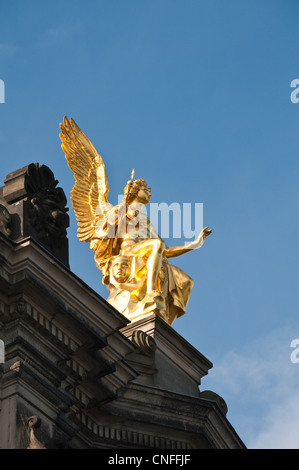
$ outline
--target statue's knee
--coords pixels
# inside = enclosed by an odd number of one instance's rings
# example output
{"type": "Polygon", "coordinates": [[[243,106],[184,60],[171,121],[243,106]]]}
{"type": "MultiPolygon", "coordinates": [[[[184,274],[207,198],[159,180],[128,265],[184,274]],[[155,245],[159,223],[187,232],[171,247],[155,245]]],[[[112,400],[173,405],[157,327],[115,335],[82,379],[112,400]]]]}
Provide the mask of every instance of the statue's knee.
{"type": "Polygon", "coordinates": [[[153,240],[153,246],[155,250],[159,253],[162,253],[164,250],[166,245],[165,244],[162,240],[158,239],[154,239],[156,240],[153,240]]]}

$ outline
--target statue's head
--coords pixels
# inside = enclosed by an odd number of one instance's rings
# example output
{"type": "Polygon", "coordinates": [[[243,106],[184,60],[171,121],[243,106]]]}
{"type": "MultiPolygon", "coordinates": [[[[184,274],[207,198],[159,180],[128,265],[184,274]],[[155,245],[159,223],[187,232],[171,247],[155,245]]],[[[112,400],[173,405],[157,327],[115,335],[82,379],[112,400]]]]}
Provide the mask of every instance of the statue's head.
{"type": "Polygon", "coordinates": [[[125,256],[117,256],[111,260],[110,266],[110,270],[114,278],[117,282],[125,282],[128,278],[130,275],[130,258],[125,256]]]}
{"type": "Polygon", "coordinates": [[[127,203],[128,205],[135,201],[142,202],[140,203],[146,204],[149,202],[151,195],[151,189],[143,178],[141,178],[133,181],[129,181],[124,189],[124,194],[127,199],[127,203]]]}

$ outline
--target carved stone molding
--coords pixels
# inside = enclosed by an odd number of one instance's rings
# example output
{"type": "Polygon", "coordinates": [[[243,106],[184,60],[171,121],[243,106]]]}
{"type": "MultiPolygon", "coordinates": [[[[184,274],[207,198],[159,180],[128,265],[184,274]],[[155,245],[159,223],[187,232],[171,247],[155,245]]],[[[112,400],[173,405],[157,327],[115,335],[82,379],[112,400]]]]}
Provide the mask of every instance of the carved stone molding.
{"type": "Polygon", "coordinates": [[[205,390],[200,392],[199,397],[202,398],[209,400],[215,401],[225,416],[227,414],[228,410],[228,409],[227,405],[225,401],[221,396],[214,392],[210,390],[205,390]]]}
{"type": "Polygon", "coordinates": [[[141,330],[138,330],[134,331],[131,339],[132,341],[139,349],[143,354],[150,355],[154,353],[157,347],[156,343],[153,337],[152,337],[143,331],[141,330]]]}
{"type": "Polygon", "coordinates": [[[1,203],[0,205],[0,231],[5,234],[3,235],[10,236],[11,234],[11,230],[9,227],[11,223],[11,218],[10,214],[6,208],[1,203]]]}

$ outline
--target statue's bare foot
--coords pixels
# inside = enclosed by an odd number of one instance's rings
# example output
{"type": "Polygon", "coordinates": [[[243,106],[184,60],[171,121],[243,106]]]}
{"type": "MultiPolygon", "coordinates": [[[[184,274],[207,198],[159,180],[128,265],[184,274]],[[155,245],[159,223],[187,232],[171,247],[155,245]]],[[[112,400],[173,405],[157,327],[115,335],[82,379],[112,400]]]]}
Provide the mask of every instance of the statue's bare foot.
{"type": "Polygon", "coordinates": [[[164,296],[160,291],[155,290],[148,293],[145,298],[144,309],[148,311],[152,310],[154,314],[155,313],[159,313],[161,312],[163,316],[165,311],[166,313],[166,304],[164,296]]]}

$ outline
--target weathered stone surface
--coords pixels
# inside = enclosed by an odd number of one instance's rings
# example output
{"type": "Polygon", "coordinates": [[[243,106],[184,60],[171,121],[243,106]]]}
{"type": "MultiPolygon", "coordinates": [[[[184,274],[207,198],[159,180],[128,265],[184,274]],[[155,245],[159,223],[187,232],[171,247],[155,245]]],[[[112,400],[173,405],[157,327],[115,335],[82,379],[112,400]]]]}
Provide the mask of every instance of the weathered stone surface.
{"type": "Polygon", "coordinates": [[[0,382],[1,409],[0,414],[0,429],[10,431],[0,433],[0,448],[27,448],[28,444],[24,439],[24,422],[31,416],[40,416],[44,438],[37,438],[45,447],[47,442],[57,437],[68,446],[76,434],[84,432],[87,415],[91,413],[115,397],[119,388],[124,386],[139,374],[124,359],[126,355],[134,350],[134,345],[118,331],[127,324],[127,320],[79,279],[42,249],[31,238],[17,243],[0,234],[0,259],[2,260],[0,270],[0,337],[5,343],[5,361],[0,382]]]}

